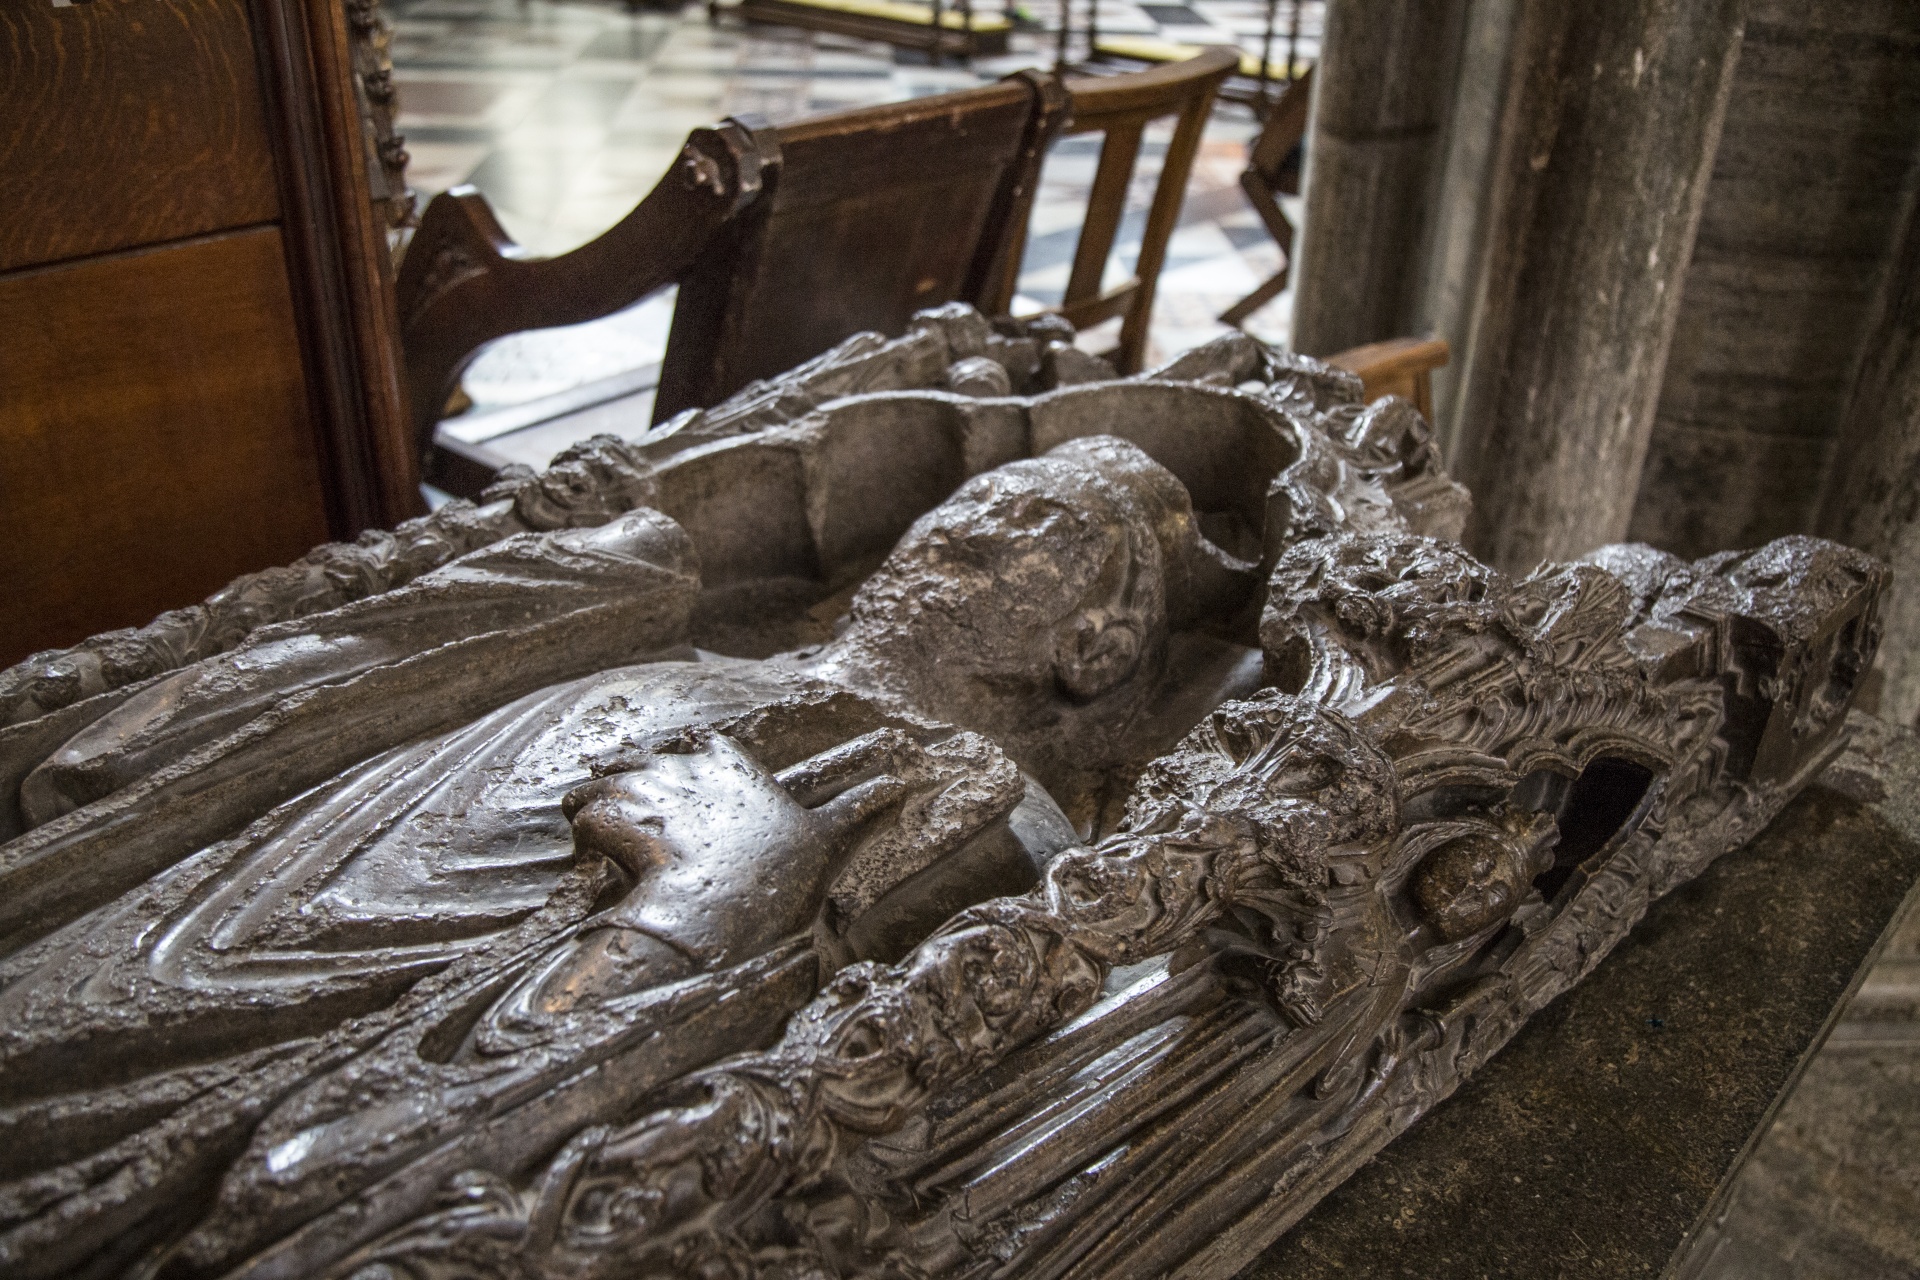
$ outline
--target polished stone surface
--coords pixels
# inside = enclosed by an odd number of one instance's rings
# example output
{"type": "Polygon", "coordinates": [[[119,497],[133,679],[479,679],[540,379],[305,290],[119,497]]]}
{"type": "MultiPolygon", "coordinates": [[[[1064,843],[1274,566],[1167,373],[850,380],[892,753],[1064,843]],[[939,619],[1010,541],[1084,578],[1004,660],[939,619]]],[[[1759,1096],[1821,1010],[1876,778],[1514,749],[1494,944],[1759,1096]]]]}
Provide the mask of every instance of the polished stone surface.
{"type": "MultiPolygon", "coordinates": [[[[7,993],[0,1092],[12,1105],[0,1268],[11,1275],[586,1277],[1229,1274],[1460,1084],[1627,936],[1653,902],[1752,840],[1821,769],[1872,645],[1885,570],[1857,552],[1803,538],[1688,566],[1648,547],[1619,547],[1518,580],[1485,568],[1452,543],[1468,508],[1407,401],[1362,402],[1360,380],[1234,335],[1151,380],[1081,382],[1055,329],[1011,337],[953,305],[888,344],[865,339],[637,447],[604,437],[547,474],[507,478],[486,507],[450,506],[381,540],[324,552],[359,598],[323,611],[299,568],[252,584],[299,615],[257,612],[238,646],[170,672],[97,661],[124,700],[83,705],[21,760],[20,832],[0,860],[7,993]]],[[[1830,928],[1818,896],[1731,901],[1728,921],[1760,938],[1734,959],[1773,983],[1730,1008],[1755,1033],[1831,1002],[1761,945],[1830,928]]],[[[10,680],[29,731],[76,681],[48,682],[43,659],[10,680]]],[[[1681,1022],[1699,1002],[1628,964],[1633,991],[1681,1022]]],[[[1887,868],[1797,858],[1796,870],[1878,885],[1887,868]]],[[[1582,1126],[1643,1119],[1612,1096],[1582,1126]]],[[[1696,1142],[1676,1164],[1695,1173],[1712,1151],[1696,1142]]],[[[1763,1107],[1770,1082],[1736,1072],[1763,1107]]]]}

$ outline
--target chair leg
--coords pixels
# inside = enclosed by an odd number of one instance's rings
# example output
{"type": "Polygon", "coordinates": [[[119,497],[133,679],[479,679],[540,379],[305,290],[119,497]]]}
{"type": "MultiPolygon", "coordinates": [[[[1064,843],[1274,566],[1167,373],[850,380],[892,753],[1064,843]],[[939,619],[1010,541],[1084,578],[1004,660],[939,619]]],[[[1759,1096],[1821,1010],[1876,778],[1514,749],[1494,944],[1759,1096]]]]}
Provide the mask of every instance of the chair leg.
{"type": "Polygon", "coordinates": [[[1266,225],[1283,255],[1283,265],[1278,273],[1219,317],[1222,322],[1237,327],[1254,312],[1285,290],[1289,281],[1293,254],[1294,230],[1260,173],[1251,167],[1242,174],[1241,184],[1251,204],[1266,225]]]}
{"type": "Polygon", "coordinates": [[[1136,124],[1109,130],[1103,140],[1100,157],[1088,199],[1087,210],[1077,242],[1069,281],[1063,295],[1063,306],[1091,300],[1102,295],[1105,270],[1124,214],[1127,197],[1142,138],[1143,126],[1136,124]]]}
{"type": "Polygon", "coordinates": [[[1221,322],[1238,328],[1247,318],[1285,290],[1290,279],[1290,262],[1271,278],[1246,297],[1221,314],[1219,318],[1221,322]]]}
{"type": "Polygon", "coordinates": [[[1161,173],[1142,235],[1142,245],[1135,272],[1140,286],[1122,319],[1119,370],[1128,375],[1139,372],[1144,365],[1157,286],[1170,240],[1177,226],[1187,186],[1206,125],[1211,116],[1219,80],[1210,81],[1183,106],[1163,160],[1161,173]]]}
{"type": "Polygon", "coordinates": [[[1291,259],[1294,228],[1279,204],[1275,195],[1258,171],[1251,167],[1242,174],[1241,185],[1251,205],[1281,249],[1291,259]]]}

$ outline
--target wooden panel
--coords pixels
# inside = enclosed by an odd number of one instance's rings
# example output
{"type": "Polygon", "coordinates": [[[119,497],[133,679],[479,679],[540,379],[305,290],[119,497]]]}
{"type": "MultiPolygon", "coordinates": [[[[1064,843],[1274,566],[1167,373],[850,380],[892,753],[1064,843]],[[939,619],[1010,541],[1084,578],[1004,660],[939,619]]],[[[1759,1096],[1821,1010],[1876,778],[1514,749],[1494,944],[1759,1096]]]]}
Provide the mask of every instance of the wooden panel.
{"type": "Polygon", "coordinates": [[[0,662],[113,627],[143,623],[162,610],[195,602],[237,574],[293,560],[327,537],[318,468],[279,231],[269,226],[0,278],[0,584],[0,662]]]}
{"type": "Polygon", "coordinates": [[[391,264],[384,232],[376,223],[368,167],[379,162],[369,152],[357,101],[346,9],[352,7],[357,27],[371,37],[373,0],[249,0],[270,92],[267,124],[280,177],[281,221],[315,413],[331,524],[337,537],[350,538],[369,528],[385,528],[425,511],[418,489],[418,451],[410,438],[400,399],[399,353],[394,335],[391,264]]]}
{"type": "Polygon", "coordinates": [[[56,8],[46,0],[13,0],[0,10],[0,201],[0,271],[263,222],[276,217],[275,173],[265,129],[253,44],[244,0],[99,0],[56,8]]]}

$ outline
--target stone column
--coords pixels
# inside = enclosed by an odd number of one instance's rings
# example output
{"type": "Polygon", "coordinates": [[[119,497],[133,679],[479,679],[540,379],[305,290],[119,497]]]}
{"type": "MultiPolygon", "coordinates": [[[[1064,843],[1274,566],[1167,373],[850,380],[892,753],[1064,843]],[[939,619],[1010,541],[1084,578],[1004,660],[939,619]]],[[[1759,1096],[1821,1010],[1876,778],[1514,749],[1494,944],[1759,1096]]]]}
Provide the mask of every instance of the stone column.
{"type": "Polygon", "coordinates": [[[1468,541],[1480,555],[1509,570],[1525,570],[1541,559],[1570,557],[1626,535],[1681,293],[1742,38],[1741,0],[1613,0],[1601,6],[1534,2],[1521,6],[1512,37],[1506,101],[1490,188],[1471,332],[1454,340],[1462,361],[1451,466],[1475,494],[1468,541]]]}
{"type": "Polygon", "coordinates": [[[1876,306],[1899,246],[1916,157],[1920,157],[1920,8],[1911,0],[1748,0],[1740,61],[1684,287],[1629,536],[1689,558],[1817,529],[1824,477],[1836,453],[1856,371],[1893,337],[1874,333],[1876,306]]]}
{"type": "Polygon", "coordinates": [[[1329,0],[1306,151],[1305,210],[1295,282],[1293,349],[1323,356],[1364,343],[1410,334],[1447,109],[1451,100],[1465,0],[1329,0]]]}
{"type": "Polygon", "coordinates": [[[1883,676],[1878,714],[1899,723],[1913,726],[1920,715],[1920,221],[1910,180],[1904,229],[1889,263],[1878,314],[1870,327],[1825,489],[1818,526],[1820,533],[1887,559],[1894,571],[1879,665],[1883,676]]]}
{"type": "Polygon", "coordinates": [[[1441,335],[1454,345],[1453,360],[1432,374],[1433,425],[1444,450],[1450,447],[1456,430],[1459,382],[1466,366],[1466,340],[1472,325],[1486,247],[1487,197],[1498,152],[1500,122],[1504,117],[1512,39],[1521,0],[1469,0],[1440,176],[1436,184],[1420,297],[1409,333],[1441,335]]]}

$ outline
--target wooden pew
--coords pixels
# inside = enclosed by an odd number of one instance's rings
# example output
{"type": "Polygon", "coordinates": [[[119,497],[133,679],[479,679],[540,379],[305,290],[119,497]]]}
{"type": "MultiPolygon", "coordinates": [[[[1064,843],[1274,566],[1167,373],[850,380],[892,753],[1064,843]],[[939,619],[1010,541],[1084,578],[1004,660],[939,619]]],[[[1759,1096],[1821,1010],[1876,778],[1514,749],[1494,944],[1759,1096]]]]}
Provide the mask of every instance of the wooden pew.
{"type": "Polygon", "coordinates": [[[1276,274],[1220,316],[1221,322],[1236,326],[1287,288],[1293,263],[1294,228],[1277,201],[1281,194],[1296,195],[1300,193],[1301,169],[1300,147],[1305,137],[1311,96],[1312,72],[1310,68],[1300,78],[1287,85],[1249,149],[1249,163],[1240,180],[1244,192],[1283,253],[1283,264],[1276,274]]]}
{"type": "MultiPolygon", "coordinates": [[[[465,187],[430,204],[401,273],[400,299],[414,425],[422,450],[432,449],[429,479],[452,492],[473,495],[490,482],[500,458],[433,432],[462,369],[487,342],[516,332],[584,322],[625,308],[671,283],[681,288],[652,410],[652,422],[716,402],[754,379],[779,374],[861,329],[899,334],[917,309],[955,299],[1001,314],[1012,298],[1041,153],[1059,129],[1107,134],[1065,304],[1057,310],[1080,328],[1122,316],[1117,362],[1126,373],[1140,368],[1157,279],[1215,88],[1233,63],[1230,51],[1212,50],[1183,64],[1132,74],[1053,81],[1027,76],[963,93],[826,116],[773,130],[732,121],[693,133],[671,174],[622,222],[586,247],[550,260],[522,258],[479,193],[465,187]],[[1178,120],[1151,209],[1137,274],[1112,290],[1099,290],[1146,123],[1171,114],[1178,120]]],[[[1409,353],[1394,345],[1334,359],[1362,374],[1374,395],[1397,391],[1427,407],[1423,370],[1445,362],[1444,343],[1409,353]]],[[[589,412],[601,418],[654,385],[641,371],[511,411],[515,428],[589,412]]]]}
{"type": "Polygon", "coordinates": [[[834,114],[771,129],[734,121],[694,131],[669,174],[623,221],[586,246],[552,259],[521,258],[482,195],[468,186],[440,195],[429,205],[401,270],[398,288],[412,422],[423,452],[463,369],[487,341],[524,330],[578,323],[620,311],[671,283],[680,288],[653,413],[655,421],[716,402],[751,381],[783,372],[860,330],[900,333],[916,310],[956,300],[998,311],[1046,145],[1065,117],[1066,100],[1057,80],[1023,73],[978,89],[834,114]]]}

